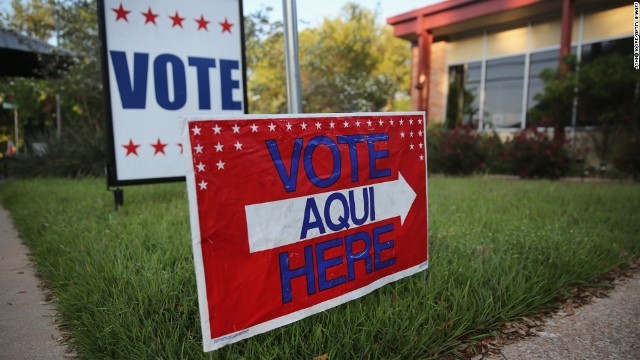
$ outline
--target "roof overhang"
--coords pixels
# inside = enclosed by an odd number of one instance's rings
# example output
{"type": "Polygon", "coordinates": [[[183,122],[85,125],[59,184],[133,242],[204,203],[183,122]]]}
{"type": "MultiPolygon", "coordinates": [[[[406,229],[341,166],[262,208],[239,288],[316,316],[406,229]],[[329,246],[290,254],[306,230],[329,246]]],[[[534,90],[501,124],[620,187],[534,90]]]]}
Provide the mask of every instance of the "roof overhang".
{"type": "Polygon", "coordinates": [[[72,61],[74,54],[68,50],[53,46],[43,41],[29,37],[8,29],[0,28],[0,64],[0,77],[6,77],[10,76],[21,77],[45,77],[56,76],[59,72],[59,70],[72,61]]]}
{"type": "MultiPolygon", "coordinates": [[[[458,35],[464,35],[489,28],[498,26],[502,27],[538,19],[559,18],[562,11],[562,1],[556,0],[448,0],[391,17],[387,19],[387,24],[392,25],[395,36],[409,40],[415,40],[417,36],[425,31],[431,32],[435,41],[458,35]]],[[[576,0],[576,5],[584,9],[609,8],[625,5],[626,1],[616,0],[576,0]]]]}

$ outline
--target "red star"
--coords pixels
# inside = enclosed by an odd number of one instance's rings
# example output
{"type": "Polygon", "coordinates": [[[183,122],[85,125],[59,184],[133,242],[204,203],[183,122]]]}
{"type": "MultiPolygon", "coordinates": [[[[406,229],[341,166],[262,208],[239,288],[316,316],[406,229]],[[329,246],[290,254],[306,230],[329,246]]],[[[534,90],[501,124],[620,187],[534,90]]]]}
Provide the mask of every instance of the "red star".
{"type": "Polygon", "coordinates": [[[112,12],[113,11],[117,14],[116,21],[123,19],[127,22],[128,22],[127,15],[132,11],[126,10],[124,9],[122,3],[120,3],[119,8],[112,8],[112,12]]]}
{"type": "Polygon", "coordinates": [[[155,150],[154,155],[156,155],[159,153],[166,155],[164,149],[167,145],[165,142],[164,145],[158,137],[156,144],[151,144],[151,145],[155,150]]]}
{"type": "Polygon", "coordinates": [[[195,19],[195,20],[198,24],[198,30],[205,29],[203,30],[208,31],[207,25],[211,22],[209,21],[204,19],[203,15],[201,15],[200,19],[195,19]]]}
{"type": "Polygon", "coordinates": [[[219,23],[222,27],[222,33],[227,32],[232,33],[231,30],[231,28],[234,24],[228,22],[227,18],[225,16],[225,21],[223,22],[219,22],[219,23]]]}
{"type": "Polygon", "coordinates": [[[121,145],[126,149],[126,156],[128,156],[131,154],[138,156],[137,149],[137,148],[141,146],[139,144],[137,145],[133,143],[132,139],[130,139],[129,144],[125,145],[121,145]]]}
{"type": "Polygon", "coordinates": [[[176,144],[180,147],[180,154],[183,154],[183,144],[181,143],[176,144]]]}
{"type": "Polygon", "coordinates": [[[181,26],[179,27],[183,28],[182,22],[186,19],[184,17],[180,17],[178,12],[176,11],[174,16],[169,16],[170,18],[173,22],[172,27],[181,26]]]}
{"type": "Polygon", "coordinates": [[[148,23],[152,23],[157,26],[156,19],[159,15],[160,14],[154,14],[149,6],[147,13],[141,12],[141,13],[145,18],[145,25],[148,23]]]}

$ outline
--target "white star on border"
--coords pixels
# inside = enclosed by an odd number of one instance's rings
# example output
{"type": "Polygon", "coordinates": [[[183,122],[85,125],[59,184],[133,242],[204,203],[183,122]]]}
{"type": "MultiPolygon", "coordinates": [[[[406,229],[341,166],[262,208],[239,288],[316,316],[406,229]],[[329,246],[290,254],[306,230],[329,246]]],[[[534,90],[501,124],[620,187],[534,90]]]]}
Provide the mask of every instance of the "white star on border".
{"type": "Polygon", "coordinates": [[[394,124],[394,120],[392,119],[391,118],[389,122],[390,124],[391,125],[393,126],[394,124]]]}
{"type": "Polygon", "coordinates": [[[422,136],[423,134],[422,130],[421,129],[418,133],[419,136],[422,136]]]}
{"type": "Polygon", "coordinates": [[[372,122],[373,121],[369,120],[366,122],[369,127],[371,127],[372,123],[372,122]]]}
{"type": "Polygon", "coordinates": [[[422,149],[423,147],[423,143],[419,143],[419,148],[422,149]]]}
{"type": "Polygon", "coordinates": [[[192,128],[193,134],[196,135],[200,135],[200,133],[201,129],[196,125],[196,126],[192,128]]]}
{"type": "Polygon", "coordinates": [[[404,120],[402,119],[401,118],[399,122],[401,126],[402,125],[404,124],[404,120]]]}
{"type": "Polygon", "coordinates": [[[402,139],[403,138],[405,137],[405,133],[403,132],[400,133],[402,139]]]}
{"type": "Polygon", "coordinates": [[[275,127],[277,127],[272,123],[268,126],[270,131],[271,132],[275,131],[275,127]]]}
{"type": "Polygon", "coordinates": [[[410,145],[410,149],[413,150],[414,149],[414,145],[412,142],[410,145]]]}
{"type": "Polygon", "coordinates": [[[252,124],[251,126],[252,132],[258,132],[258,126],[256,124],[252,124]]]}
{"type": "Polygon", "coordinates": [[[379,125],[382,126],[383,126],[384,123],[382,119],[381,118],[378,122],[379,125]]]}
{"type": "Polygon", "coordinates": [[[239,133],[240,127],[236,124],[234,124],[233,128],[232,126],[233,132],[234,133],[239,133]]]}
{"type": "Polygon", "coordinates": [[[221,133],[221,129],[217,124],[213,127],[214,133],[215,134],[219,134],[221,133]]]}
{"type": "Polygon", "coordinates": [[[292,130],[292,126],[289,121],[286,125],[286,127],[288,131],[292,130]]]}
{"type": "Polygon", "coordinates": [[[356,121],[355,125],[356,123],[356,127],[360,127],[360,123],[361,125],[360,121],[356,121]]]}
{"type": "Polygon", "coordinates": [[[414,135],[413,131],[410,132],[410,137],[413,137],[414,135]]]}
{"type": "Polygon", "coordinates": [[[223,169],[224,169],[224,167],[225,163],[223,162],[221,161],[223,160],[219,160],[217,164],[216,162],[216,164],[218,168],[218,170],[223,169]]]}
{"type": "Polygon", "coordinates": [[[203,180],[198,184],[200,188],[200,190],[204,190],[208,188],[207,187],[208,183],[203,180]]]}
{"type": "Polygon", "coordinates": [[[317,129],[321,129],[322,124],[320,122],[316,122],[315,124],[317,129]]]}
{"type": "Polygon", "coordinates": [[[423,161],[424,161],[424,155],[421,154],[420,156],[420,160],[423,161]]]}
{"type": "Polygon", "coordinates": [[[334,128],[335,126],[335,124],[332,120],[329,125],[330,125],[330,128],[334,128]]]}
{"type": "Polygon", "coordinates": [[[195,152],[198,153],[202,153],[203,147],[199,144],[198,143],[196,147],[194,147],[195,152]]]}
{"type": "Polygon", "coordinates": [[[304,121],[301,125],[302,129],[305,130],[307,129],[307,125],[304,121]]]}
{"type": "Polygon", "coordinates": [[[410,119],[409,122],[410,125],[413,125],[414,120],[412,119],[410,119]]]}
{"type": "Polygon", "coordinates": [[[345,120],[343,124],[344,127],[347,128],[348,128],[349,124],[346,120],[345,120]]]}
{"type": "Polygon", "coordinates": [[[198,171],[199,172],[203,172],[205,169],[205,165],[201,162],[197,165],[198,171]]]}
{"type": "Polygon", "coordinates": [[[237,141],[234,145],[237,151],[238,150],[242,150],[242,148],[243,144],[239,143],[239,141],[237,141]]]}
{"type": "Polygon", "coordinates": [[[218,144],[214,146],[216,148],[216,152],[222,152],[223,150],[224,145],[220,144],[220,142],[218,142],[218,144]]]}
{"type": "Polygon", "coordinates": [[[418,124],[422,125],[420,124],[422,124],[422,119],[418,119],[418,124]]]}

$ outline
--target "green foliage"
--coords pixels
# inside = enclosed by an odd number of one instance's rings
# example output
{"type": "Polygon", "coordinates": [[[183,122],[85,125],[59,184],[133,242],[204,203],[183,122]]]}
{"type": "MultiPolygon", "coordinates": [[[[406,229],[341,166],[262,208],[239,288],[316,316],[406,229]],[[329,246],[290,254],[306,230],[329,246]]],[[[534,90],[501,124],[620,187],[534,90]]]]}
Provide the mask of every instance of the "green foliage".
{"type": "Polygon", "coordinates": [[[535,126],[563,127],[571,125],[571,121],[575,91],[578,85],[578,75],[576,71],[577,62],[575,56],[570,55],[562,59],[569,71],[564,71],[558,68],[552,69],[544,69],[540,75],[544,83],[544,88],[543,92],[536,95],[535,98],[538,102],[536,106],[530,110],[528,120],[528,126],[535,126]]]}
{"type": "MultiPolygon", "coordinates": [[[[351,2],[343,7],[341,15],[333,19],[327,19],[317,28],[304,29],[299,35],[299,44],[303,106],[304,112],[348,112],[393,109],[397,95],[408,94],[410,49],[404,41],[394,38],[390,28],[376,24],[376,14],[351,2]]],[[[251,36],[247,44],[248,83],[251,113],[286,113],[286,82],[284,68],[284,42],[281,24],[269,24],[268,10],[249,15],[247,23],[247,32],[259,36],[251,36]]]]}
{"type": "Polygon", "coordinates": [[[636,89],[640,80],[640,73],[628,65],[628,57],[614,54],[596,58],[593,62],[582,65],[579,71],[578,94],[578,108],[583,121],[603,127],[618,127],[623,126],[628,127],[640,125],[637,114],[640,114],[640,105],[636,89]]]}
{"type": "Polygon", "coordinates": [[[487,172],[495,173],[504,171],[504,166],[501,160],[503,145],[497,134],[481,134],[469,127],[457,127],[452,130],[437,127],[427,130],[428,158],[428,169],[430,173],[441,173],[449,175],[468,175],[487,172]]]}
{"type": "Polygon", "coordinates": [[[4,25],[19,32],[38,39],[46,41],[51,37],[56,29],[55,10],[56,4],[56,0],[11,0],[12,15],[5,13],[0,16],[4,25]]]}
{"type": "Polygon", "coordinates": [[[634,178],[636,180],[640,180],[640,132],[620,132],[615,135],[615,140],[612,152],[612,161],[615,167],[619,170],[634,178]]]}
{"type": "Polygon", "coordinates": [[[557,179],[566,174],[569,170],[570,166],[568,153],[564,148],[564,144],[559,144],[551,139],[545,132],[530,128],[517,133],[512,139],[506,142],[505,147],[505,160],[509,165],[514,174],[526,178],[542,178],[557,179]]]}
{"type": "Polygon", "coordinates": [[[65,128],[60,141],[54,140],[47,136],[43,138],[41,142],[46,144],[46,152],[42,154],[20,155],[9,162],[7,170],[10,176],[25,177],[48,177],[52,176],[67,177],[99,176],[104,174],[104,165],[106,154],[103,149],[106,142],[103,131],[96,132],[84,124],[71,123],[65,128]]]}
{"type": "Polygon", "coordinates": [[[612,137],[616,132],[625,131],[640,131],[640,99],[638,93],[638,86],[640,86],[640,73],[628,65],[628,58],[615,54],[600,57],[582,67],[579,74],[578,101],[579,118],[587,123],[598,126],[602,135],[600,139],[595,138],[595,150],[604,162],[611,161],[612,137]]]}
{"type": "Polygon", "coordinates": [[[637,92],[637,88],[640,81],[640,73],[629,66],[629,58],[616,54],[599,56],[592,62],[577,64],[574,56],[566,58],[565,62],[571,71],[567,73],[559,69],[545,69],[541,75],[545,84],[544,91],[535,97],[539,102],[537,106],[530,111],[530,125],[554,126],[558,129],[570,125],[573,108],[574,99],[577,95],[578,125],[586,125],[597,126],[599,131],[602,136],[593,138],[596,145],[596,151],[603,161],[609,161],[611,149],[611,136],[618,130],[623,129],[628,130],[637,129],[640,125],[640,100],[637,92]]]}
{"type": "Polygon", "coordinates": [[[226,347],[211,354],[203,353],[184,183],[133,187],[125,191],[126,206],[114,213],[111,194],[104,190],[103,180],[25,180],[5,183],[0,189],[0,200],[10,211],[20,233],[31,249],[39,270],[55,294],[63,328],[71,333],[71,343],[78,346],[80,359],[309,359],[326,353],[330,359],[443,359],[465,345],[465,340],[492,334],[499,324],[541,311],[570,287],[585,284],[601,274],[640,256],[640,244],[636,238],[640,230],[640,187],[623,184],[575,184],[541,181],[496,181],[473,179],[429,179],[430,264],[426,280],[423,273],[390,284],[364,297],[281,328],[226,347]]]}
{"type": "Polygon", "coordinates": [[[286,82],[284,66],[284,40],[281,22],[271,22],[270,17],[271,8],[265,8],[245,17],[245,26],[247,73],[249,108],[249,113],[286,113],[287,106],[286,101],[286,82]]]}
{"type": "MultiPolygon", "coordinates": [[[[23,78],[3,79],[0,83],[0,92],[6,100],[16,101],[20,110],[20,124],[26,127],[28,136],[27,143],[42,142],[47,143],[47,152],[37,155],[27,146],[21,150],[29,156],[22,156],[14,161],[13,171],[15,175],[62,176],[98,175],[103,173],[105,158],[104,115],[104,103],[100,65],[100,45],[98,37],[96,5],[94,0],[71,0],[62,2],[50,1],[46,3],[49,8],[47,12],[40,11],[40,1],[31,1],[15,7],[21,1],[14,1],[13,25],[26,27],[17,29],[30,34],[37,32],[39,28],[28,30],[33,23],[30,19],[45,16],[56,25],[58,42],[60,46],[75,53],[73,62],[54,79],[27,79],[23,78]],[[56,94],[61,98],[62,136],[59,140],[54,136],[56,94]]],[[[0,121],[5,124],[9,115],[5,112],[0,121]]]]}

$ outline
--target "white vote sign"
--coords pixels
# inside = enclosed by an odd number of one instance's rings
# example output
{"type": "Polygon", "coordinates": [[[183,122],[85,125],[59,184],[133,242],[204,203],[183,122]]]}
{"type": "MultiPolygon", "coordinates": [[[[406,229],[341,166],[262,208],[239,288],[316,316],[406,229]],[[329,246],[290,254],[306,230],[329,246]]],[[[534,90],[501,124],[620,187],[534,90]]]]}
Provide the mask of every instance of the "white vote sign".
{"type": "Polygon", "coordinates": [[[240,0],[151,0],[147,1],[127,0],[103,0],[99,5],[102,11],[103,53],[110,108],[113,145],[111,151],[109,183],[113,185],[173,180],[184,176],[183,152],[180,115],[243,114],[245,106],[244,71],[242,41],[242,10],[240,0]]]}

